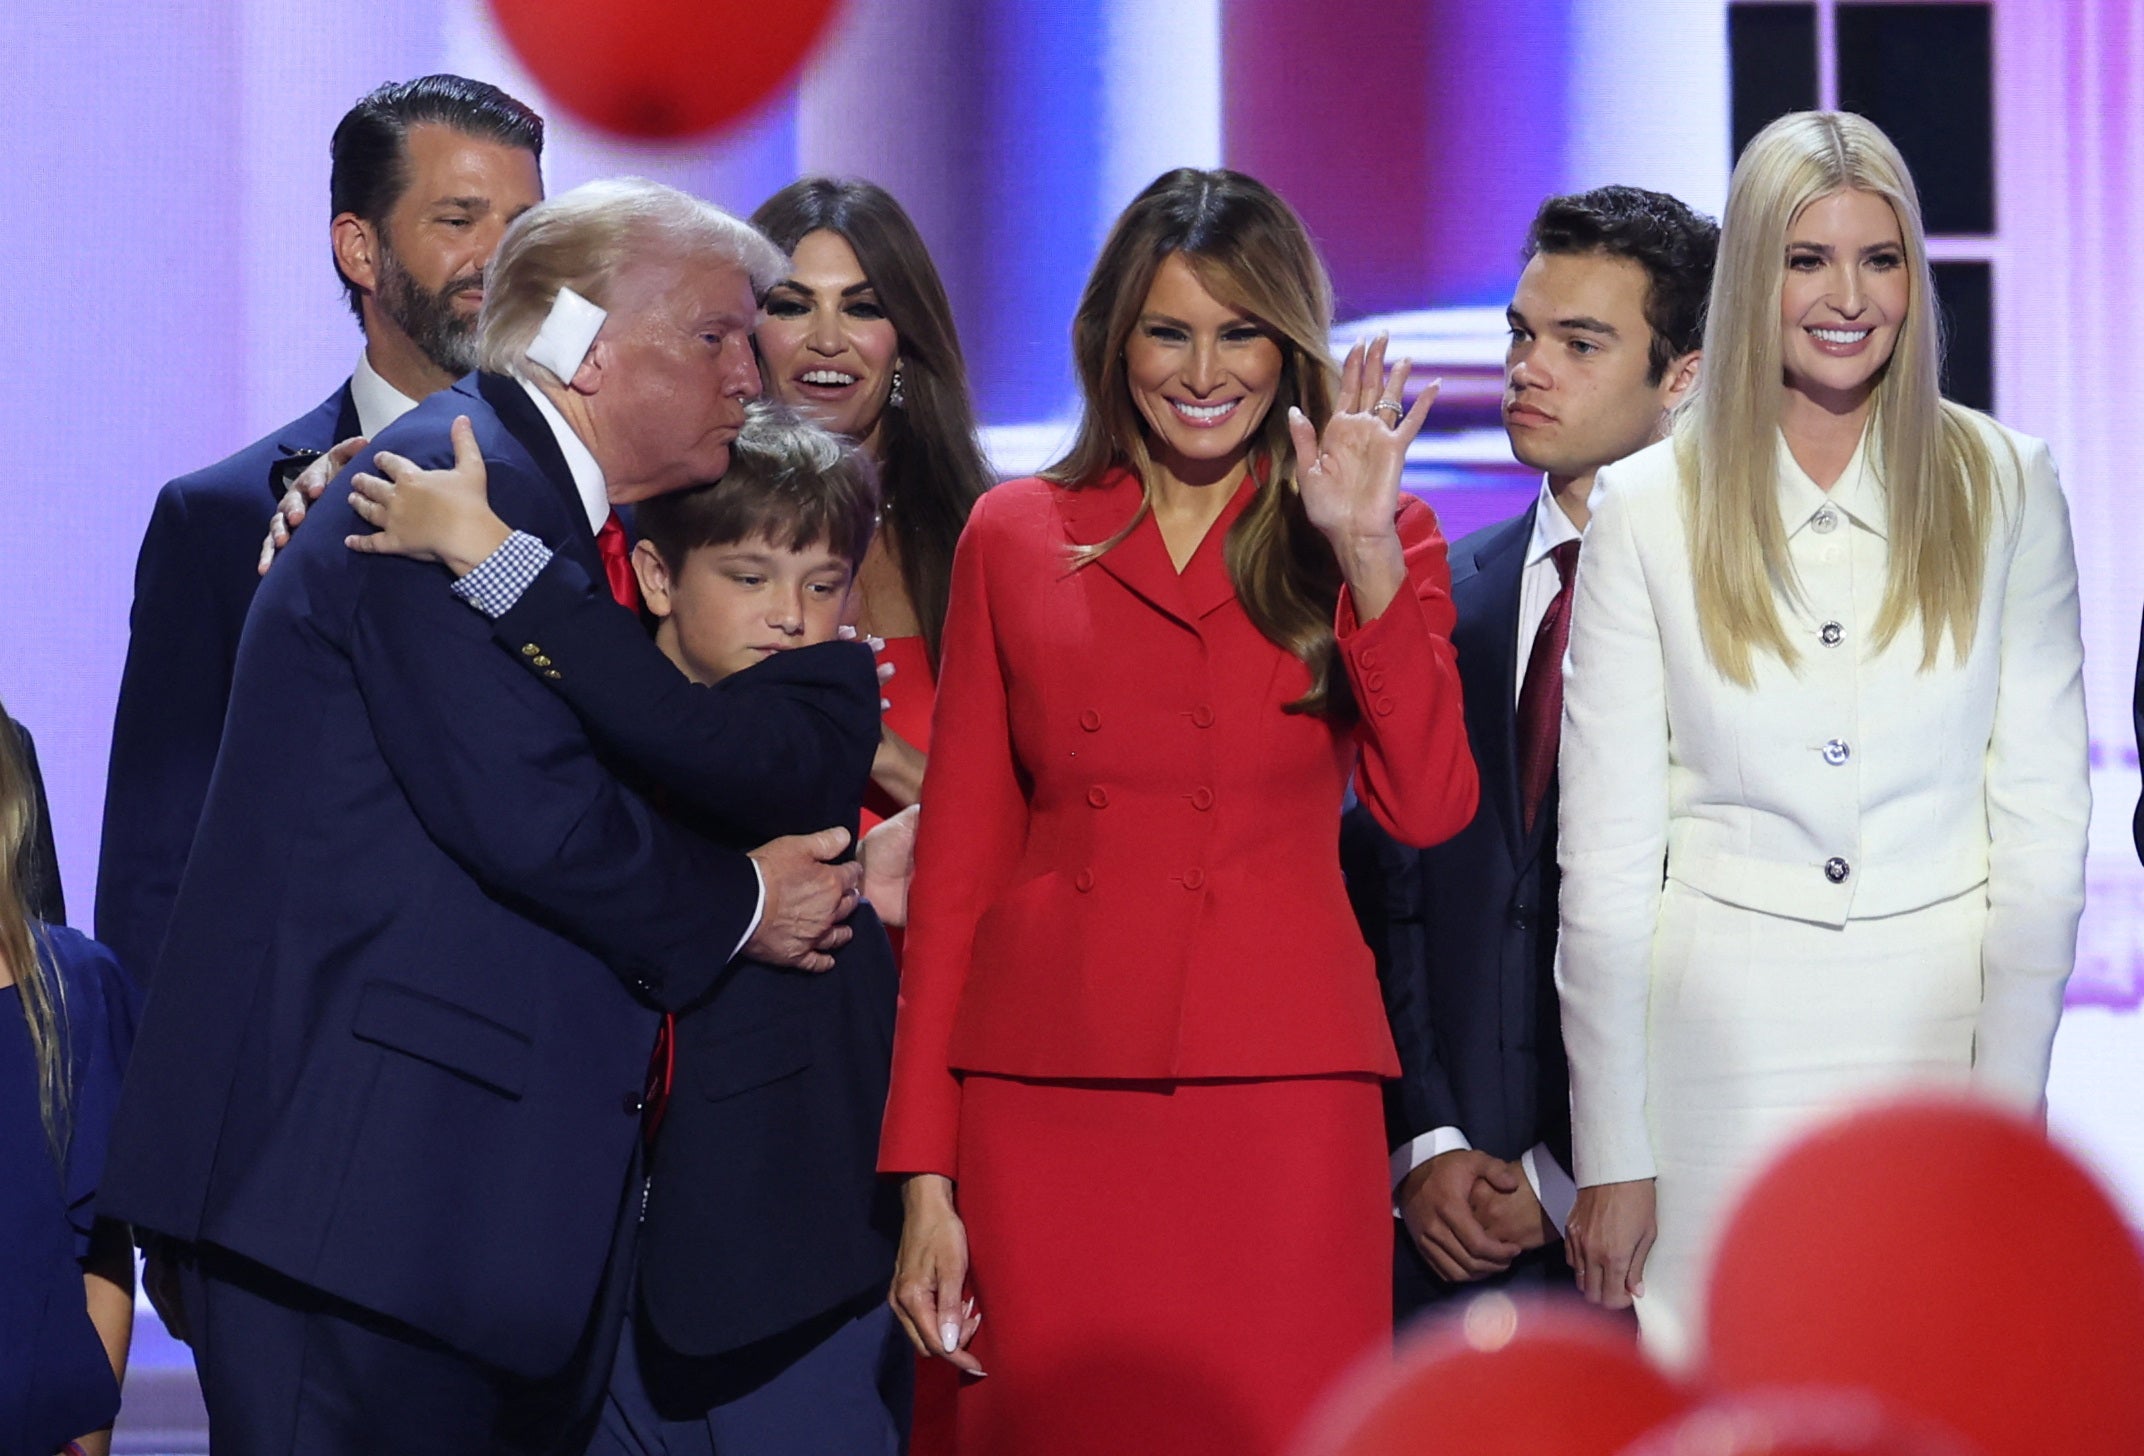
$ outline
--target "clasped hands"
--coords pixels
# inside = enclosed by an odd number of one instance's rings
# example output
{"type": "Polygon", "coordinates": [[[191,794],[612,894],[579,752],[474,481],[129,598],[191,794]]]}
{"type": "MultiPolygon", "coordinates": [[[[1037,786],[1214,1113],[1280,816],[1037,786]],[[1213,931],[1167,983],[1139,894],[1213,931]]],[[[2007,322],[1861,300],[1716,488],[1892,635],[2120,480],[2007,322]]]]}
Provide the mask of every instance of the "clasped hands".
{"type": "Polygon", "coordinates": [[[1466,1283],[1504,1271],[1520,1254],[1547,1244],[1557,1237],[1519,1163],[1464,1147],[1438,1155],[1413,1169],[1399,1185],[1398,1208],[1413,1244],[1433,1270],[1449,1283],[1466,1283]]]}

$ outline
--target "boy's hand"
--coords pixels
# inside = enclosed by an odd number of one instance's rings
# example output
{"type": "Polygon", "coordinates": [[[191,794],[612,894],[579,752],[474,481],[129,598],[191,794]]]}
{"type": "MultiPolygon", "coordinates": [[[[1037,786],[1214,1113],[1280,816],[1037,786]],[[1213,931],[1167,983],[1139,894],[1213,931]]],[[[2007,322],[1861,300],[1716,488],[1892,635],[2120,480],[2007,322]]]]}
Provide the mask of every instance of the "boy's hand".
{"type": "Polygon", "coordinates": [[[759,926],[739,953],[754,960],[814,972],[830,971],[834,963],[831,952],[847,942],[854,932],[843,923],[859,903],[863,867],[858,863],[830,864],[849,844],[849,831],[838,826],[814,833],[775,840],[751,852],[761,874],[766,899],[759,926]]]}
{"type": "Polygon", "coordinates": [[[913,804],[866,832],[860,847],[860,859],[864,870],[862,886],[863,897],[872,903],[883,925],[906,926],[906,906],[914,865],[914,846],[920,807],[913,804]]]}

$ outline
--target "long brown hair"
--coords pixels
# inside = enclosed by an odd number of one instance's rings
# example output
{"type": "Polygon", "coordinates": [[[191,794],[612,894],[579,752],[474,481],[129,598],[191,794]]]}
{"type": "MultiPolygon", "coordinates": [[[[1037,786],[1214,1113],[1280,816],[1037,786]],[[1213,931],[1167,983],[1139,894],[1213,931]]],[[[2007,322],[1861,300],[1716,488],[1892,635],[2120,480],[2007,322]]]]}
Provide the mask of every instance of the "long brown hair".
{"type": "Polygon", "coordinates": [[[1341,575],[1329,544],[1309,521],[1296,488],[1294,454],[1287,424],[1289,408],[1299,408],[1321,432],[1333,411],[1338,376],[1328,350],[1333,295],[1327,271],[1299,217],[1275,192],[1241,172],[1181,168],[1158,177],[1125,209],[1104,244],[1074,316],[1074,354],[1083,396],[1082,418],[1069,452],[1042,475],[1075,490],[1093,484],[1111,467],[1127,467],[1140,477],[1145,495],[1139,511],[1120,533],[1079,555],[1081,565],[1119,544],[1152,507],[1153,463],[1126,375],[1125,349],[1163,260],[1181,254],[1213,298],[1255,320],[1272,335],[1284,359],[1275,397],[1251,442],[1251,459],[1262,488],[1228,533],[1223,557],[1238,597],[1260,634],[1301,660],[1311,670],[1312,689],[1288,709],[1347,722],[1355,711],[1345,675],[1337,667],[1333,622],[1341,575]]]}
{"type": "Polygon", "coordinates": [[[919,619],[930,659],[936,665],[948,605],[954,548],[976,499],[995,482],[980,445],[957,331],[942,281],[915,225],[891,194],[869,181],[812,176],[799,179],[767,199],[749,220],[779,247],[790,252],[811,232],[831,231],[849,244],[897,336],[903,404],[886,408],[880,428],[879,482],[884,504],[882,526],[896,549],[902,580],[919,619]]]}
{"type": "Polygon", "coordinates": [[[1994,496],[1995,463],[1965,409],[1940,398],[1941,337],[1921,207],[1905,161],[1879,127],[1852,113],[1801,111],[1776,119],[1747,144],[1732,176],[1706,327],[1702,381],[1676,436],[1702,638],[1713,666],[1729,681],[1751,686],[1756,652],[1770,652],[1792,668],[1799,656],[1782,622],[1777,600],[1799,596],[1777,502],[1778,423],[1783,390],[1780,304],[1787,240],[1795,218],[1815,200],[1850,188],[1883,197],[1897,217],[1910,277],[1908,314],[1874,391],[1869,458],[1880,461],[1890,547],[1884,598],[1873,631],[1879,649],[1918,618],[1924,671],[1935,664],[1946,634],[1962,659],[1975,633],[1994,496]]]}
{"type": "Polygon", "coordinates": [[[56,1160],[63,1158],[71,1126],[65,1008],[57,978],[46,974],[38,953],[41,935],[29,912],[22,874],[26,850],[36,833],[37,799],[31,785],[15,725],[0,706],[0,959],[11,973],[28,1030],[35,1065],[40,1116],[56,1160]]]}

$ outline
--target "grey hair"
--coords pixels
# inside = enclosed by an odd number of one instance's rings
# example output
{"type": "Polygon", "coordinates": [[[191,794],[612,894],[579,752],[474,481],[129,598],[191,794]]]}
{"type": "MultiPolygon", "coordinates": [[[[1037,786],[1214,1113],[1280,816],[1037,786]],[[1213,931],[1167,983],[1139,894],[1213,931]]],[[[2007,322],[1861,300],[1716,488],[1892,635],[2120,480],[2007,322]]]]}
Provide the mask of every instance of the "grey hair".
{"type": "Polygon", "coordinates": [[[568,287],[600,307],[608,307],[621,279],[636,261],[710,256],[745,271],[758,300],[786,275],[788,261],[783,252],[742,219],[677,189],[644,179],[627,177],[590,182],[536,205],[508,228],[492,263],[475,341],[480,369],[552,379],[550,371],[525,359],[561,288],[568,287]]]}
{"type": "Polygon", "coordinates": [[[732,471],[743,463],[770,483],[778,484],[796,475],[824,475],[841,466],[858,448],[795,410],[772,400],[760,399],[748,405],[745,424],[732,445],[732,471]]]}

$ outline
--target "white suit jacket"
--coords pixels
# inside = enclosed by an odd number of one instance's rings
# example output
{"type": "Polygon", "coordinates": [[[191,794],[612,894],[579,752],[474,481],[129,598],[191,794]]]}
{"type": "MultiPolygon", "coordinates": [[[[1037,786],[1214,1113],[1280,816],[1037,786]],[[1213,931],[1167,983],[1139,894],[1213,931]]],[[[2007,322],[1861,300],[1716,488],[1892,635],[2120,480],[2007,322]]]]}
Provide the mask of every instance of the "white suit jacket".
{"type": "Polygon", "coordinates": [[[1829,924],[1908,911],[1984,886],[1988,901],[1974,1078],[2006,1101],[2029,1108],[2042,1096],[2082,906],[2089,796],[2076,571],[2065,505],[2046,445],[1974,414],[1999,478],[1976,634],[1961,664],[1947,636],[1935,666],[1924,672],[1918,620],[1874,650],[1887,558],[1885,496],[1868,438],[1828,494],[1805,475],[1780,440],[1778,498],[1801,599],[1779,604],[1798,665],[1759,655],[1754,688],[1737,687],[1712,669],[1700,637],[1673,442],[1662,442],[1602,472],[1576,581],[1560,755],[1561,958],[1558,978],[1571,1078],[1577,1182],[1588,1185],[1653,1176],[1645,1112],[1650,951],[1665,874],[1704,895],[1758,912],[1829,924]]]}

